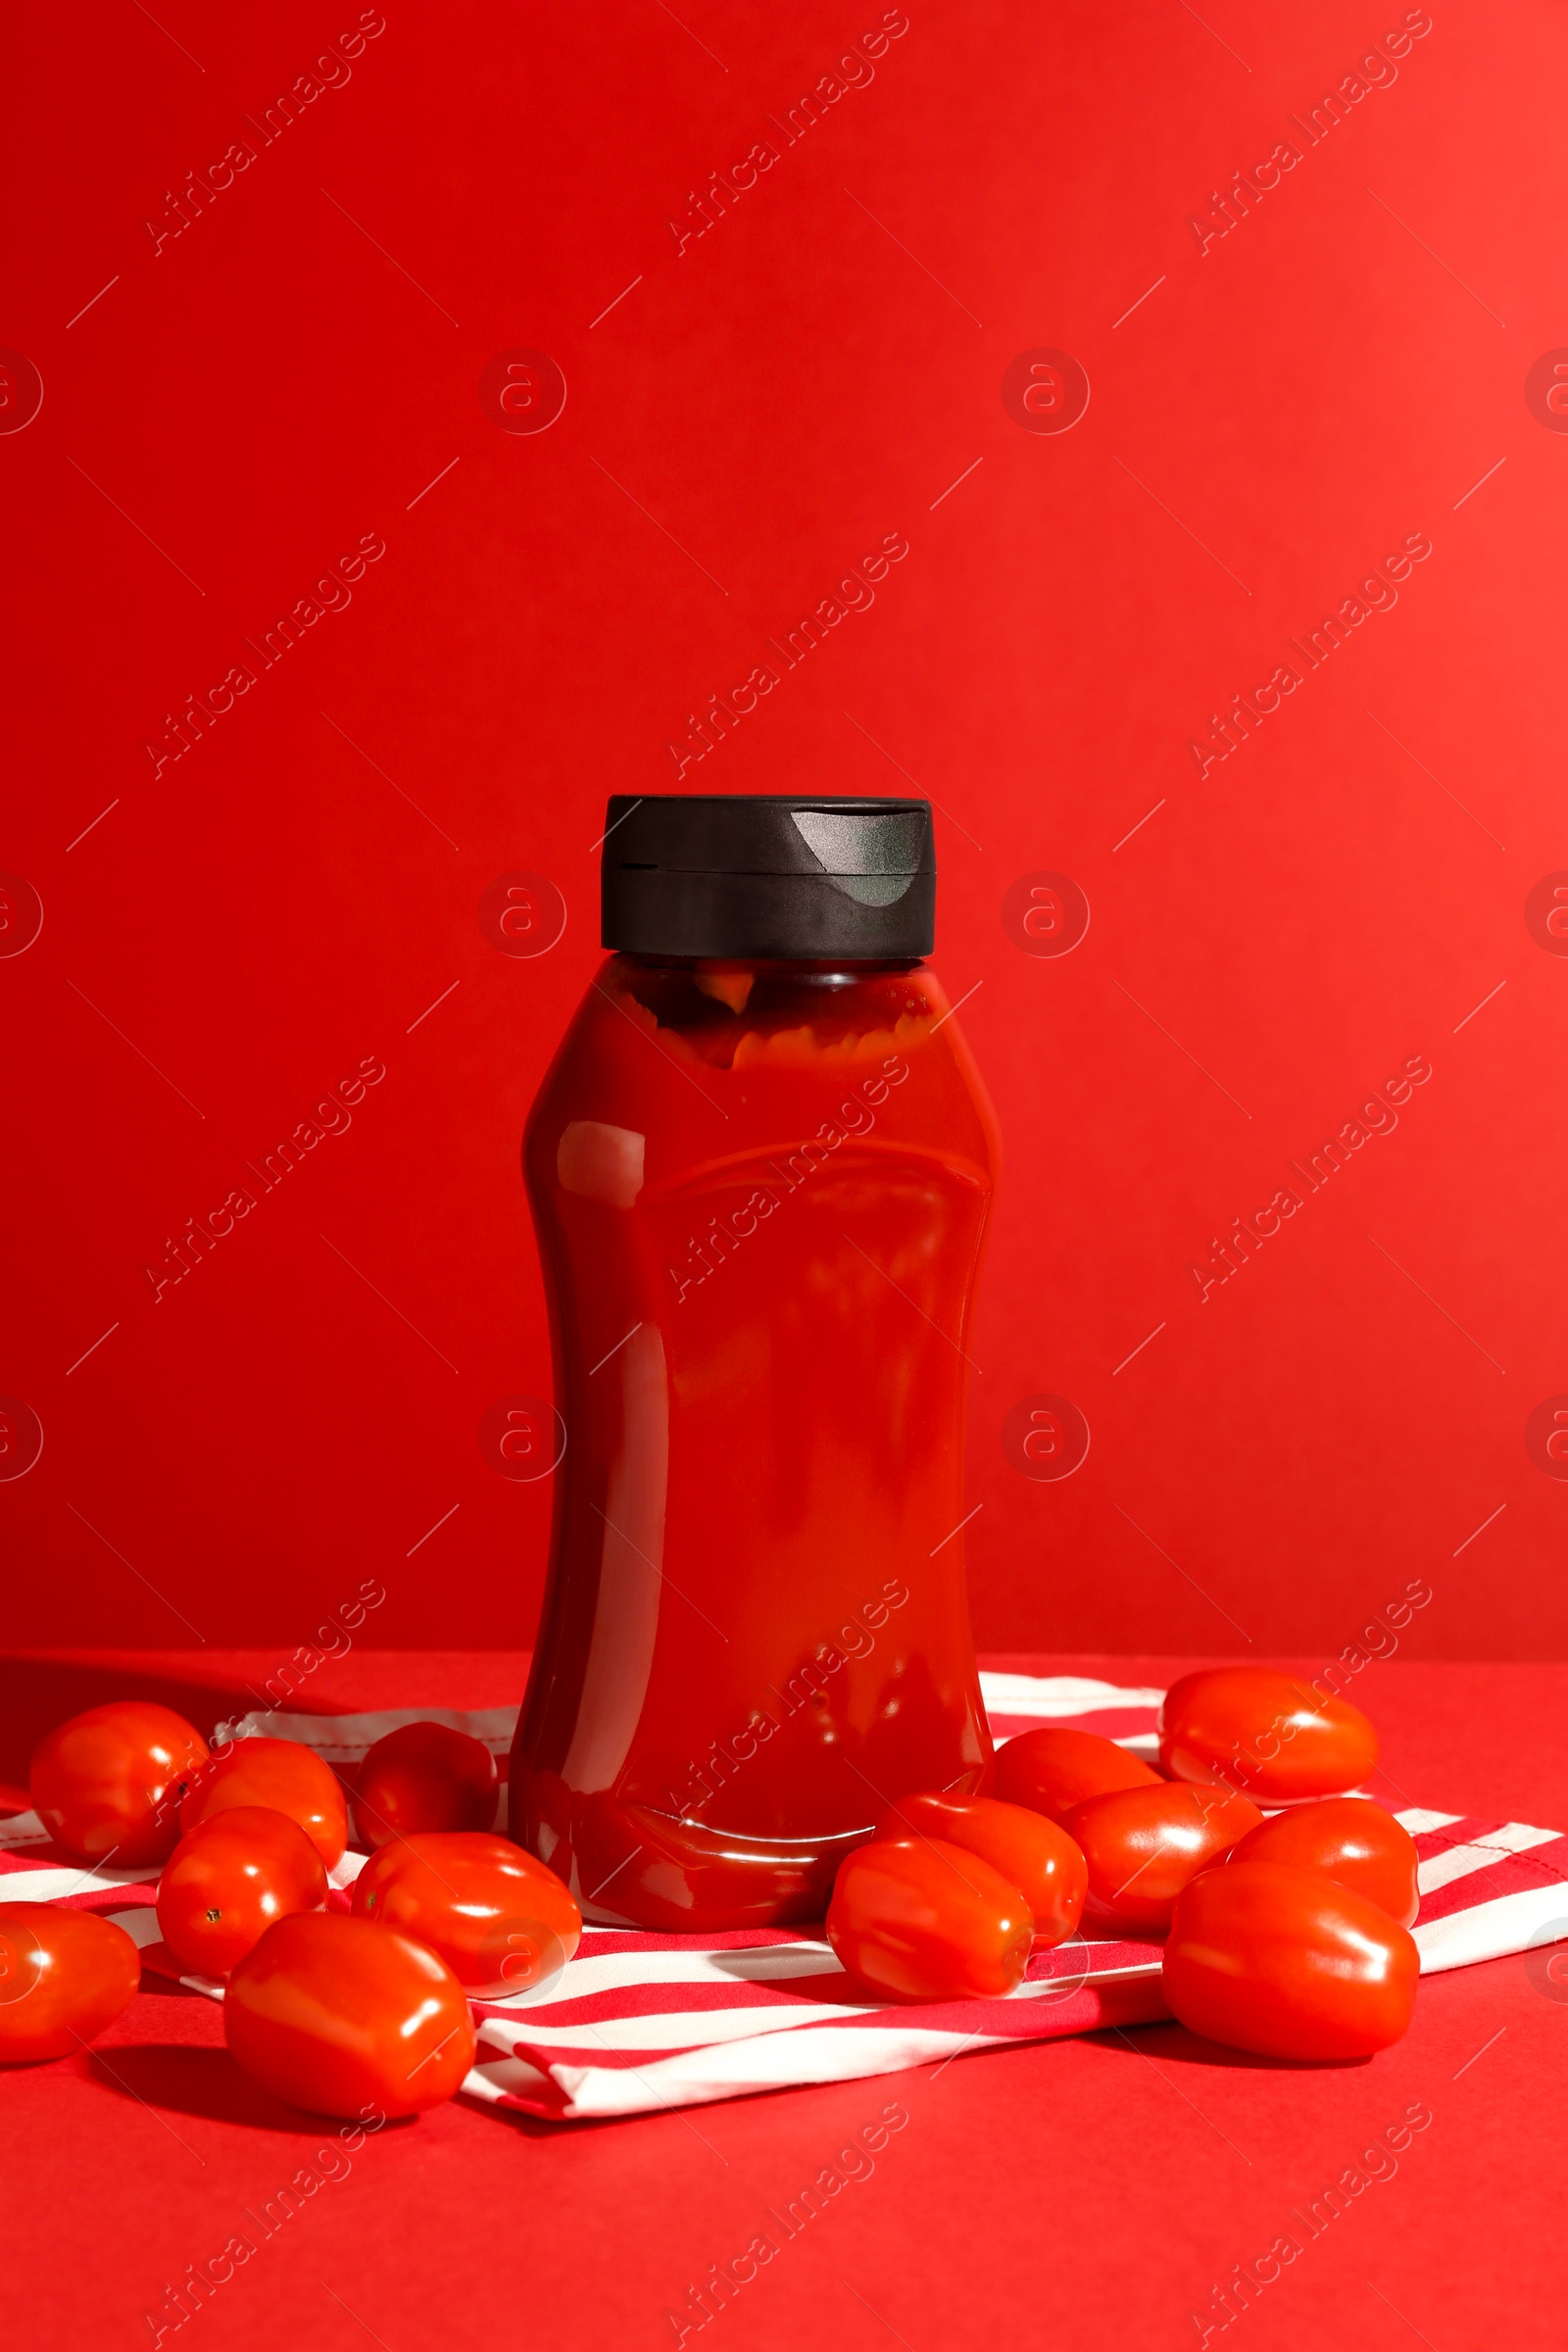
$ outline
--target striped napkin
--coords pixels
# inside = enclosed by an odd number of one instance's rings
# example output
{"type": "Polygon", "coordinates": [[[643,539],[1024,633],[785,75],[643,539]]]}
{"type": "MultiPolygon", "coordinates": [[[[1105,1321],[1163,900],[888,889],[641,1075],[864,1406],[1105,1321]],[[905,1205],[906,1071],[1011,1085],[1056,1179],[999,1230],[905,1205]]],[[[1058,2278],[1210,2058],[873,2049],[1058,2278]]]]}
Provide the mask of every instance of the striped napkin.
{"type": "MultiPolygon", "coordinates": [[[[816,1933],[770,1929],[700,1936],[587,1927],[576,1956],[552,1983],[505,1999],[475,2003],[480,2052],[463,2093],[492,2109],[563,2121],[658,2111],[805,2083],[881,2075],[993,2046],[1164,2019],[1156,1938],[1076,1939],[1032,1958],[1025,1982],[1004,2000],[879,2007],[846,1998],[846,1981],[829,1946],[816,1933]]],[[[1568,1838],[1553,1830],[1414,1808],[1397,1815],[1418,1843],[1421,1909],[1415,1933],[1425,1974],[1467,1965],[1568,1936],[1568,1838]]],[[[83,1870],[51,1845],[34,1814],[0,1822],[0,1871],[7,1899],[59,1900],[104,1912],[133,1936],[148,1967],[219,1999],[222,1985],[183,1974],[157,1936],[154,1871],[83,1870]]],[[[996,1742],[1047,1722],[1101,1732],[1138,1754],[1153,1755],[1160,1691],[1079,1678],[984,1673],[980,1679],[996,1742]]],[[[483,1740],[499,1758],[510,1750],[516,1710],[402,1710],[356,1716],[249,1715],[226,1731],[299,1739],[338,1768],[356,1765],[373,1741],[404,1721],[440,1719],[483,1740]]],[[[351,1850],[331,1874],[338,1908],[367,1857],[351,1850]]]]}

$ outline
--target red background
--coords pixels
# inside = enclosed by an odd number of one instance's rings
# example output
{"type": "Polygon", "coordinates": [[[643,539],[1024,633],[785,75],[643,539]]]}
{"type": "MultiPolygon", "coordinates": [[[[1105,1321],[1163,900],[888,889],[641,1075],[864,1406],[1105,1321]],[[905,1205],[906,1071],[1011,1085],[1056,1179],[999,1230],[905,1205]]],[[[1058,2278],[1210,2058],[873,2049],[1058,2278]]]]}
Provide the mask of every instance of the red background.
{"type": "Polygon", "coordinates": [[[1526,1449],[1528,1416],[1563,1387],[1563,965],[1525,922],[1530,890],[1566,862],[1559,769],[1565,442],[1524,396],[1527,370],[1567,336],[1554,230],[1568,201],[1568,28],[1554,8],[1444,1],[1388,82],[1312,147],[1290,126],[1404,16],[1396,5],[1023,6],[910,0],[907,31],[793,145],[769,128],[882,11],[635,0],[587,11],[388,4],[384,31],[270,145],[246,128],[358,14],[278,4],[260,22],[169,0],[19,18],[8,194],[14,249],[0,338],[41,371],[42,411],[0,442],[15,745],[0,862],[42,899],[40,936],[2,958],[7,1270],[0,1388],[40,1417],[42,1457],[0,1493],[16,1641],[296,1644],[368,1576],[388,1592],[365,1637],[382,1644],[526,1643],[541,1589],[549,1489],[497,1477],[476,1436],[497,1397],[548,1388],[548,1346],[515,1152],[525,1107],[596,960],[596,843],[607,792],[672,789],[667,742],[893,530],[909,557],[683,784],[704,790],[926,791],[940,804],[939,967],[994,1089],[1008,1161],[973,1348],[970,1575],[984,1645],[1113,1649],[1338,1649],[1413,1576],[1431,1585],[1406,1655],[1561,1653],[1563,1487],[1526,1449]],[[1187,1267],[1414,1054],[1434,1077],[1235,1279],[1200,1301],[1187,1267]],[[1434,553],[1238,753],[1200,778],[1188,743],[1414,531],[1434,553]],[[352,1119],[158,1303],[143,1269],[368,1055],[387,1068],[352,1119]],[[386,555],[184,758],[154,774],[146,744],[368,532],[386,555]],[[1094,1443],[1072,1478],[1025,1480],[1000,1444],[1007,1410],[1038,1391],[1077,1403],[1094,1443]],[[560,944],[534,959],[501,955],[477,915],[487,886],[519,867],[549,876],[568,909],[560,944]],[[1009,362],[1043,346],[1072,354],[1093,395],[1070,432],[1025,431],[1000,394],[1009,362]],[[504,432],[477,397],[481,369],[518,346],[551,355],[569,394],[548,432],[504,432]],[[1072,877],[1093,918],[1071,955],[1025,954],[1002,921],[1008,887],[1041,868],[1072,877]],[[1206,252],[1187,224],[1215,188],[1294,137],[1303,160],[1206,252]],[[678,251],[665,220],[762,138],[780,159],[709,233],[678,251]],[[158,252],[143,221],[240,138],[257,160],[158,252]]]}

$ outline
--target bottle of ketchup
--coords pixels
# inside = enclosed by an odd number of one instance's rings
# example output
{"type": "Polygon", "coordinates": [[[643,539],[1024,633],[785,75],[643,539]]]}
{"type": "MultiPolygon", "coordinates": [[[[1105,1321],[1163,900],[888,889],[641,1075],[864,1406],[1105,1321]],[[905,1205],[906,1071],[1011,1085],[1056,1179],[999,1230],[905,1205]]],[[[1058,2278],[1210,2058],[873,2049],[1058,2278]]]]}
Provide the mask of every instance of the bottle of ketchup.
{"type": "Polygon", "coordinates": [[[717,1931],[821,1917],[838,1863],[895,1799],[915,1788],[974,1791],[991,1763],[963,1582],[964,1425],[974,1285],[999,1162],[995,1119],[942,988],[928,966],[936,889],[930,805],[918,800],[671,796],[610,800],[602,875],[603,944],[613,952],[594,980],[533,1104],[523,1157],[551,1307],[559,1406],[565,1425],[544,1618],[511,1767],[512,1834],[568,1881],[589,1919],[667,1931],[717,1931]]]}

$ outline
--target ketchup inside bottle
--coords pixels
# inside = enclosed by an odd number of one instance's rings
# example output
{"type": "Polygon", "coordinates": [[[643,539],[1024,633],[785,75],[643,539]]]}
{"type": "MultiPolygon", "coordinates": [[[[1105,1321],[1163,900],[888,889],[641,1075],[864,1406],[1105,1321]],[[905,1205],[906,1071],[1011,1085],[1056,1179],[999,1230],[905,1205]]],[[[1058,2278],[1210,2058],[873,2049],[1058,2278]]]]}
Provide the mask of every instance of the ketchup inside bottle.
{"type": "Polygon", "coordinates": [[[994,1119],[941,986],[924,962],[733,961],[619,955],[601,967],[547,1077],[527,1125],[523,1159],[552,1310],[559,1402],[566,1425],[544,1617],[513,1763],[512,1833],[568,1880],[589,1919],[668,1930],[715,1930],[821,1917],[838,1863],[895,1799],[914,1788],[976,1789],[992,1754],[975,1672],[963,1573],[963,1437],[972,1294],[999,1158],[994,1119]]]}

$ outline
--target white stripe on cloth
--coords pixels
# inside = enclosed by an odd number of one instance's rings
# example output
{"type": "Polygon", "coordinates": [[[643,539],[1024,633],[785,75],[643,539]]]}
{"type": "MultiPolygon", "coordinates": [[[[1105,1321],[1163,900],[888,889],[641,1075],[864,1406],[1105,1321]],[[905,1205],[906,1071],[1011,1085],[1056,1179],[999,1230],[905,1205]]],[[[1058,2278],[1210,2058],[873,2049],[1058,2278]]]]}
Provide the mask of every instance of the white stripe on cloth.
{"type": "Polygon", "coordinates": [[[0,1851],[25,1846],[32,1843],[48,1842],[48,1834],[36,1811],[27,1811],[0,1820],[0,1851]]]}
{"type": "Polygon", "coordinates": [[[99,1914],[123,1930],[140,1948],[161,1940],[161,1935],[155,1907],[148,1903],[129,1910],[116,1912],[108,1911],[99,1914]]]}
{"type": "MultiPolygon", "coordinates": [[[[74,1864],[66,1865],[30,1860],[24,1854],[13,1867],[0,1867],[0,1901],[53,1901],[134,1885],[152,1884],[160,1877],[161,1866],[157,1864],[133,1870],[119,1871],[74,1864]]],[[[338,1889],[352,1885],[370,1857],[350,1849],[327,1872],[329,1885],[338,1889]]]]}
{"type": "Polygon", "coordinates": [[[537,2100],[552,2088],[549,2077],[523,2060],[509,2058],[479,2060],[465,2079],[462,2089],[466,2095],[495,2105],[519,2100],[537,2100]]]}
{"type": "MultiPolygon", "coordinates": [[[[598,2023],[556,2026],[540,2020],[528,2020],[526,2039],[557,2049],[580,2048],[588,2052],[667,2051],[783,2032],[863,2015],[865,2005],[813,2002],[793,2007],[671,2010],[649,2014],[629,2014],[598,2023]]],[[[523,2029],[501,2017],[487,2014],[478,2031],[482,2046],[511,2052],[523,2029]]]]}
{"type": "Polygon", "coordinates": [[[114,1891],[128,1886],[155,1882],[161,1873],[158,1865],[130,1871],[96,1870],[84,1865],[30,1864],[18,1869],[0,1872],[0,1901],[56,1901],[100,1891],[114,1891]]]}
{"type": "Polygon", "coordinates": [[[764,2037],[709,2046],[636,2068],[550,2067],[551,2079],[569,2106],[571,2119],[656,2111],[667,2107],[714,2101],[796,2084],[849,2080],[888,2074],[1012,2038],[919,2027],[913,2022],[872,2027],[802,2026],[782,2047],[764,2037]]]}
{"type": "MultiPolygon", "coordinates": [[[[794,2006],[674,2009],[646,2014],[629,2013],[606,2020],[559,2025],[537,2012],[514,2024],[487,2003],[479,2040],[498,2049],[510,2049],[520,2037],[533,2044],[602,2051],[678,2049],[710,2042],[743,2039],[755,2034],[797,2032],[837,2020],[884,2016],[886,2010],[874,2003],[836,2003],[819,1999],[794,2006]]],[[[1067,1980],[1043,1978],[1026,1982],[1004,1997],[1011,2003],[1054,2002],[1083,1987],[1140,1976],[1158,1977],[1161,1966],[1157,1956],[1137,1964],[1074,1974],[1067,1980]]]]}
{"type": "Polygon", "coordinates": [[[510,1752],[520,1708],[514,1705],[469,1712],[434,1707],[387,1710],[354,1715],[318,1715],[277,1711],[252,1711],[234,1722],[215,1728],[213,1742],[260,1736],[292,1740],[309,1746],[330,1764],[359,1763],[370,1745],[388,1733],[410,1723],[436,1723],[465,1733],[482,1742],[497,1757],[510,1752]]]}
{"type": "MultiPolygon", "coordinates": [[[[740,1997],[747,1986],[786,1984],[792,1979],[841,1975],[841,1965],[828,1943],[803,1937],[785,1942],[742,1948],[706,1947],[696,1940],[664,1949],[635,1949],[623,1952],[596,1950],[577,1957],[550,1984],[481,2004],[487,2014],[514,2015],[530,2011],[528,2023],[546,2030],[538,2011],[596,1995],[658,1984],[733,1986],[740,1997]]],[[[1098,1938],[1055,1947],[1063,1965],[1056,1974],[1094,1983],[1124,1973],[1136,1973],[1145,1963],[1130,1956],[1127,1941],[1098,1938]]],[[[1046,1988],[1048,1979],[1031,1979],[1011,1998],[1046,1988]]],[[[1158,1945],[1150,1944],[1148,1966],[1158,1970],[1158,1945]]]]}
{"type": "MultiPolygon", "coordinates": [[[[838,1960],[827,1943],[804,1940],[740,1949],[709,1949],[696,1942],[684,1948],[597,1953],[571,1961],[564,1974],[542,1991],[544,2001],[557,2001],[648,1984],[767,1984],[797,1978],[841,1973],[838,1960]]],[[[541,1992],[525,1991],[485,2007],[503,2008],[508,2014],[539,2004],[541,1992]]]]}
{"type": "Polygon", "coordinates": [[[1088,1677],[1040,1677],[982,1670],[979,1677],[983,1698],[989,1715],[1035,1716],[1044,1721],[1145,1707],[1156,1711],[1165,1696],[1163,1690],[1119,1687],[1088,1677]]]}
{"type": "Polygon", "coordinates": [[[1568,1938],[1568,1886],[1553,1884],[1495,1898],[1424,1925],[1418,1924],[1412,1932],[1421,1955],[1421,1969],[1424,1976],[1522,1952],[1538,1940],[1544,1943],[1568,1938]]]}

